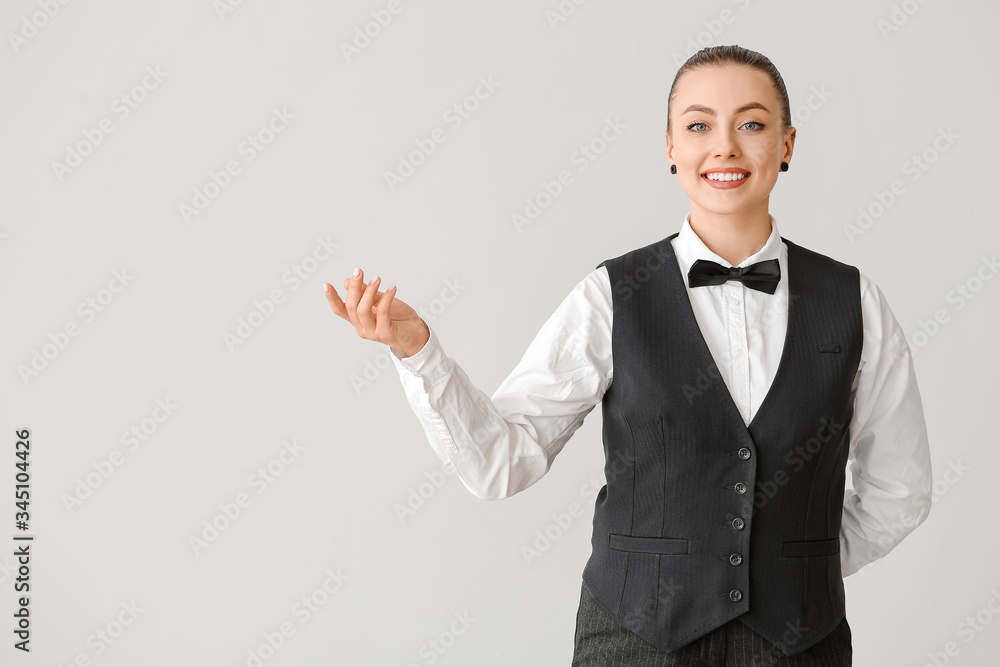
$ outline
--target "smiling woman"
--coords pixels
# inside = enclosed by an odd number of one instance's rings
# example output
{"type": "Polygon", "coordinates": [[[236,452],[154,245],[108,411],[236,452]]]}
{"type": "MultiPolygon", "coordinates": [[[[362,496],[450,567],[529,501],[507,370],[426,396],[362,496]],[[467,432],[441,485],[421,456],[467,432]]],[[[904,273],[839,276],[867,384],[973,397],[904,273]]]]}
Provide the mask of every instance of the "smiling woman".
{"type": "Polygon", "coordinates": [[[735,46],[724,46],[700,51],[682,66],[675,77],[668,98],[666,141],[668,158],[691,202],[691,225],[706,244],[734,265],[764,243],[771,231],[768,209],[769,197],[779,171],[787,171],[796,135],[791,119],[787,90],[780,74],[770,60],[760,54],[735,46]]]}
{"type": "Polygon", "coordinates": [[[679,68],[668,98],[666,154],[691,204],[680,231],[607,260],[583,277],[542,327],[517,366],[490,397],[476,387],[445,350],[436,332],[390,289],[380,293],[378,275],[366,284],[360,268],[344,280],[345,300],[324,282],[329,307],[363,338],[387,344],[410,405],[435,453],[474,496],[484,499],[510,498],[538,481],[595,405],[602,402],[606,484],[595,494],[592,552],[583,572],[572,665],[578,667],[713,665],[850,666],[853,652],[842,579],[889,552],[926,519],[931,503],[931,468],[923,409],[906,338],[878,286],[856,268],[782,238],[769,208],[770,192],[791,158],[795,139],[784,82],[768,58],[736,45],[702,49],[679,68]]]}

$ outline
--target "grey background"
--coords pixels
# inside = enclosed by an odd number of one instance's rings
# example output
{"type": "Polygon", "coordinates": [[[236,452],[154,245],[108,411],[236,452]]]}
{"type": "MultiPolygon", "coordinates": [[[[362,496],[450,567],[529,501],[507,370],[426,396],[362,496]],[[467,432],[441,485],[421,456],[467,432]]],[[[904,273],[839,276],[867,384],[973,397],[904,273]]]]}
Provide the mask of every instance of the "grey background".
{"type": "Polygon", "coordinates": [[[264,645],[265,665],[569,665],[582,569],[589,555],[593,495],[581,489],[603,470],[599,406],[538,484],[503,502],[478,501],[442,469],[408,406],[384,346],[363,340],[329,310],[319,284],[339,284],[356,265],[399,286],[398,298],[422,310],[446,349],[480,388],[490,395],[567,292],[600,261],[678,231],[689,201],[669,174],[663,139],[666,93],[679,63],[703,44],[736,43],[766,53],[786,78],[799,137],[791,167],[772,192],[771,210],[784,237],[859,267],[882,288],[913,349],[932,447],[936,494],[930,519],[889,556],[846,580],[857,665],[990,665],[1000,650],[1000,589],[993,515],[999,440],[995,423],[999,284],[986,264],[1000,244],[995,211],[997,103],[996,3],[966,1],[805,3],[719,0],[694,3],[585,1],[554,23],[560,2],[401,0],[399,13],[350,62],[341,48],[390,3],[246,0],[169,2],[15,0],[2,3],[0,59],[0,292],[4,361],[0,384],[3,519],[0,582],[4,665],[248,665],[264,645]],[[14,431],[32,431],[32,653],[13,650],[14,431]],[[520,233],[510,219],[564,168],[575,181],[520,233]],[[447,138],[404,183],[392,190],[384,177],[438,127],[447,138]],[[571,159],[611,118],[628,128],[582,173],[571,159]],[[198,554],[189,541],[243,492],[252,502],[198,554]],[[232,159],[240,169],[202,212],[185,221],[180,211],[232,159]],[[232,351],[224,339],[275,289],[284,300],[232,351]],[[445,112],[474,92],[481,76],[500,84],[457,128],[445,112]],[[275,108],[294,116],[251,161],[240,143],[267,128],[275,108]],[[56,166],[106,118],[114,127],[61,179],[56,166]],[[848,238],[861,209],[873,209],[897,179],[902,191],[862,234],[848,238]],[[106,462],[118,450],[120,464],[78,505],[65,500],[106,462]],[[96,639],[99,628],[115,633],[123,602],[143,610],[109,645],[96,639]],[[546,528],[560,536],[530,565],[521,553],[546,528]],[[271,656],[264,637],[285,623],[294,630],[271,656]],[[120,435],[145,422],[152,432],[132,451],[120,435]],[[250,477],[269,464],[281,473],[258,494],[250,477]],[[565,530],[551,528],[574,502],[584,509],[565,530]],[[324,602],[307,620],[295,605],[312,594],[324,602]],[[77,308],[89,298],[106,300],[91,322],[77,308]],[[159,398],[178,406],[161,424],[152,420],[159,398]],[[37,375],[20,374],[47,347],[51,357],[37,375]],[[293,439],[301,451],[286,465],[272,463],[293,439]],[[116,294],[106,288],[123,268],[133,278],[116,294]],[[423,506],[401,519],[397,509],[422,493],[423,506]],[[344,578],[335,593],[323,592],[328,570],[344,578]],[[310,264],[320,237],[337,249],[310,264]],[[286,273],[299,263],[312,271],[299,285],[286,273]],[[122,118],[120,95],[144,98],[122,118]],[[59,332],[74,321],[80,329],[58,349],[59,332]],[[959,284],[977,290],[971,300],[955,298],[959,284]],[[927,169],[914,169],[913,156],[926,153],[927,169]]]}

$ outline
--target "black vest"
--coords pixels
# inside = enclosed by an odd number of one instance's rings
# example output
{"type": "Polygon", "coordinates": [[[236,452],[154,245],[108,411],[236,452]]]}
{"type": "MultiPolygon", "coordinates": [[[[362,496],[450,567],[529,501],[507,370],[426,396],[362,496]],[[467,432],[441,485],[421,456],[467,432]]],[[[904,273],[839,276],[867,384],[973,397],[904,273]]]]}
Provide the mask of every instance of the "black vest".
{"type": "Polygon", "coordinates": [[[737,617],[789,655],[801,652],[825,637],[846,615],[839,551],[850,421],[863,338],[859,270],[781,238],[787,244],[788,320],[783,351],[773,383],[748,428],[738,410],[698,326],[671,243],[675,235],[600,263],[608,269],[613,295],[613,380],[602,400],[606,484],[596,497],[591,556],[582,575],[594,598],[626,628],[669,653],[737,617]]]}

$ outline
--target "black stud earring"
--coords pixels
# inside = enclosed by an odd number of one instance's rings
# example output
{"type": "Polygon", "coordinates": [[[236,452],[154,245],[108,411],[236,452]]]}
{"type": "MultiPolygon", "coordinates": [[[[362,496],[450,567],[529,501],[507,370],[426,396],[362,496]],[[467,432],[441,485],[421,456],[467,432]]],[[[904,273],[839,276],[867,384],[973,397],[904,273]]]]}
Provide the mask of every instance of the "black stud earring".
{"type": "Polygon", "coordinates": [[[788,163],[783,161],[780,166],[781,171],[783,172],[787,172],[789,168],[789,164],[788,163]]]}
{"type": "Polygon", "coordinates": [[[677,173],[677,169],[675,164],[674,166],[673,163],[670,167],[670,172],[671,174],[675,174],[677,173]]]}

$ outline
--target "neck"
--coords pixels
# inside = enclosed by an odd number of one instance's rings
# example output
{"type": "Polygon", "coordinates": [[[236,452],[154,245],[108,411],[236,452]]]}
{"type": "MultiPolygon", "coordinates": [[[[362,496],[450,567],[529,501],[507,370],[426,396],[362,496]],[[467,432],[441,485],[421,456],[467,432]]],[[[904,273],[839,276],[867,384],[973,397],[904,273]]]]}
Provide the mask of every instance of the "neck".
{"type": "Polygon", "coordinates": [[[761,249],[771,234],[771,226],[767,200],[757,210],[728,214],[720,214],[705,210],[692,201],[689,222],[692,229],[710,250],[735,266],[761,249]]]}

